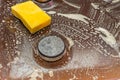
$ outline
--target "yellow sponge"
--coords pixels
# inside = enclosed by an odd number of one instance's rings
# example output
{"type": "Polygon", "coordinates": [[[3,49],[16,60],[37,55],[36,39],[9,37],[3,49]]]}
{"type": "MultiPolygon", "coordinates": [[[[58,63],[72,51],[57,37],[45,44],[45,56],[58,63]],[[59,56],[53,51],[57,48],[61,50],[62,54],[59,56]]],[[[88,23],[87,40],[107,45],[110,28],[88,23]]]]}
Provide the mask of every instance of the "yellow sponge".
{"type": "Polygon", "coordinates": [[[31,33],[34,33],[47,26],[50,25],[51,21],[51,17],[48,15],[34,3],[32,1],[29,1],[21,3],[15,5],[11,7],[12,13],[13,14],[15,14],[13,15],[20,19],[23,23],[28,29],[31,33]]]}

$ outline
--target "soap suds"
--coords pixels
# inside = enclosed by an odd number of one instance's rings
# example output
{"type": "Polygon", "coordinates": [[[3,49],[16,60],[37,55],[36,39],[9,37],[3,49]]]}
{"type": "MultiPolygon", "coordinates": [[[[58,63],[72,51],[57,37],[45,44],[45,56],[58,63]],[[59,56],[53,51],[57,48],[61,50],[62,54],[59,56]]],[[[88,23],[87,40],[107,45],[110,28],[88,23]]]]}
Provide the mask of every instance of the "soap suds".
{"type": "Polygon", "coordinates": [[[49,11],[46,13],[53,15],[51,14],[56,14],[57,13],[57,16],[58,15],[66,17],[66,18],[78,20],[82,21],[88,24],[90,23],[87,21],[91,19],[89,18],[88,17],[81,14],[64,14],[55,12],[57,11],[49,11]]]}
{"type": "Polygon", "coordinates": [[[21,44],[21,41],[17,40],[16,39],[16,44],[21,44]]]}
{"type": "Polygon", "coordinates": [[[85,68],[89,67],[87,68],[92,68],[96,66],[99,62],[99,59],[97,53],[95,56],[95,52],[93,55],[93,53],[89,54],[91,53],[89,53],[81,55],[81,58],[79,60],[80,62],[80,66],[85,68]]]}
{"type": "Polygon", "coordinates": [[[94,9],[99,9],[99,5],[98,5],[95,3],[91,3],[91,7],[92,5],[94,9]]]}
{"type": "Polygon", "coordinates": [[[103,28],[100,27],[95,29],[96,30],[106,35],[107,36],[100,35],[101,38],[108,44],[112,47],[114,47],[115,44],[116,46],[116,40],[114,36],[107,30],[103,28]]]}
{"type": "Polygon", "coordinates": [[[0,69],[3,67],[1,63],[0,65],[0,69]]]}
{"type": "Polygon", "coordinates": [[[119,56],[120,56],[119,48],[117,47],[119,47],[115,38],[109,31],[103,28],[99,27],[100,28],[96,28],[95,30],[101,32],[103,34],[100,34],[100,37],[109,45],[117,51],[119,56]],[[106,36],[101,35],[104,34],[106,36]]]}
{"type": "Polygon", "coordinates": [[[10,77],[10,78],[14,79],[23,78],[23,79],[27,77],[29,78],[29,76],[31,80],[36,80],[37,77],[41,78],[43,80],[42,76],[43,76],[41,69],[40,71],[41,68],[40,67],[38,68],[37,62],[36,64],[35,61],[33,59],[33,51],[29,42],[28,43],[28,39],[24,38],[23,39],[24,44],[21,44],[22,47],[16,46],[19,47],[19,51],[16,52],[21,55],[18,57],[14,58],[14,60],[13,61],[8,63],[7,65],[10,66],[10,75],[9,73],[10,77]],[[20,50],[20,53],[19,52],[20,50]]]}
{"type": "Polygon", "coordinates": [[[11,65],[10,73],[10,77],[14,79],[27,77],[29,74],[33,72],[32,67],[31,67],[25,63],[23,59],[21,57],[20,59],[16,58],[13,62],[12,61],[10,65],[11,65]]]}
{"type": "Polygon", "coordinates": [[[31,80],[37,80],[37,77],[41,79],[42,80],[43,80],[43,78],[44,76],[42,71],[40,70],[35,70],[32,72],[33,73],[28,76],[30,79],[31,80]]]}
{"type": "Polygon", "coordinates": [[[5,23],[5,20],[2,20],[2,23],[5,23]]]}
{"type": "Polygon", "coordinates": [[[98,76],[93,76],[93,80],[98,80],[98,76]]]}
{"type": "Polygon", "coordinates": [[[73,74],[73,78],[68,79],[71,80],[77,80],[78,79],[75,74],[74,76],[73,74]]]}
{"type": "Polygon", "coordinates": [[[114,0],[102,0],[109,3],[113,1],[114,0]]]}
{"type": "Polygon", "coordinates": [[[74,41],[70,38],[68,37],[64,37],[68,40],[69,44],[69,49],[74,45],[74,41]]]}
{"type": "Polygon", "coordinates": [[[54,11],[48,11],[47,13],[52,15],[57,13],[54,11]]]}
{"type": "Polygon", "coordinates": [[[63,0],[64,3],[68,4],[68,5],[78,9],[82,8],[81,7],[74,4],[66,1],[67,0],[63,0]]]}
{"type": "Polygon", "coordinates": [[[120,2],[120,0],[112,0],[112,3],[115,3],[120,2]]]}
{"type": "Polygon", "coordinates": [[[91,19],[81,14],[66,14],[58,13],[58,15],[63,16],[67,18],[78,20],[85,22],[86,24],[90,24],[88,23],[90,22],[86,21],[91,19]]]}
{"type": "Polygon", "coordinates": [[[84,68],[93,68],[97,66],[104,66],[104,64],[101,64],[100,59],[101,61],[101,57],[97,51],[93,51],[81,50],[83,51],[79,50],[75,50],[77,51],[72,51],[74,52],[74,56],[75,56],[72,60],[68,65],[65,66],[70,69],[84,68]]]}
{"type": "Polygon", "coordinates": [[[50,77],[53,77],[54,75],[53,71],[50,71],[48,72],[50,77]]]}
{"type": "Polygon", "coordinates": [[[43,72],[41,70],[33,68],[34,67],[30,65],[25,62],[23,58],[15,58],[13,62],[12,61],[10,65],[11,65],[10,73],[10,77],[13,79],[22,78],[26,78],[27,77],[31,79],[29,80],[38,80],[36,78],[38,77],[42,79],[40,80],[43,80],[43,72]]]}

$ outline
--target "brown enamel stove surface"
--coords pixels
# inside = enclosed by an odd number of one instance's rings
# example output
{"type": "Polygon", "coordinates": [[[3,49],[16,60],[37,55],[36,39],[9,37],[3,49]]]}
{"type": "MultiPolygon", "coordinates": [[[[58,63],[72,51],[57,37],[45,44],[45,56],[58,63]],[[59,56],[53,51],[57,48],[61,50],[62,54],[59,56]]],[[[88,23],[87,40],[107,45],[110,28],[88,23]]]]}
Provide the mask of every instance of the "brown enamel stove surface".
{"type": "Polygon", "coordinates": [[[52,18],[52,24],[49,26],[38,32],[34,34],[30,34],[29,32],[24,26],[21,21],[16,18],[12,15],[10,11],[10,7],[15,4],[21,2],[23,2],[23,0],[0,0],[0,80],[119,80],[120,78],[120,4],[119,0],[114,0],[111,4],[103,2],[102,0],[54,0],[56,7],[48,11],[46,11],[52,18]],[[47,62],[40,58],[38,48],[37,48],[39,40],[43,37],[49,35],[56,35],[62,38],[64,42],[66,47],[65,51],[65,55],[59,60],[55,62],[47,62]]]}

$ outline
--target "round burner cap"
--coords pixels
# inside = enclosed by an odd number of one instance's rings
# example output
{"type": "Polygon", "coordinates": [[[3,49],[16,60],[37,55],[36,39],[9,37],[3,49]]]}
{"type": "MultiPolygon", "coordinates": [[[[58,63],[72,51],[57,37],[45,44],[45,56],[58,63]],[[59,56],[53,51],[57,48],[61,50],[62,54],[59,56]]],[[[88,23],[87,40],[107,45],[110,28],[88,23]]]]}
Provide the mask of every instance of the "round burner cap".
{"type": "Polygon", "coordinates": [[[46,36],[48,37],[44,37],[43,40],[42,38],[38,44],[38,48],[40,52],[41,57],[45,60],[50,61],[55,61],[61,58],[63,54],[65,49],[65,45],[62,39],[56,36],[46,36]]]}

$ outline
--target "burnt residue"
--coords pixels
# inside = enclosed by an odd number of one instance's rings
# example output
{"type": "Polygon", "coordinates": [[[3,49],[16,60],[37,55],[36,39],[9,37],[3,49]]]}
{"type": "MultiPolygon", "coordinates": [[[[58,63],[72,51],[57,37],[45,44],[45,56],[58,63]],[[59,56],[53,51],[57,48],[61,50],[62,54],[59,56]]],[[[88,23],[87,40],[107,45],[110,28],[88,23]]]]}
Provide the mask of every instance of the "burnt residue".
{"type": "MultiPolygon", "coordinates": [[[[58,5],[49,11],[55,11],[56,13],[50,15],[52,18],[52,24],[34,34],[30,34],[21,21],[16,18],[11,14],[11,9],[9,8],[17,3],[18,3],[26,1],[27,0],[0,0],[0,54],[0,65],[3,65],[0,69],[0,80],[4,80],[5,79],[9,80],[13,80],[10,75],[11,69],[14,70],[14,65],[16,70],[20,69],[25,69],[27,65],[31,69],[37,67],[44,72],[39,74],[43,77],[40,79],[49,80],[59,80],[64,78],[66,80],[92,80],[99,79],[97,80],[112,79],[119,79],[120,77],[120,58],[111,56],[111,54],[115,56],[118,56],[120,43],[120,24],[119,3],[111,4],[112,3],[107,4],[100,0],[77,0],[65,0],[70,2],[79,7],[81,7],[79,9],[75,7],[68,5],[61,0],[54,0],[54,3],[58,5]],[[40,58],[39,53],[37,48],[37,44],[42,37],[46,36],[48,35],[56,35],[62,38],[65,43],[66,47],[66,51],[64,56],[59,60],[55,62],[47,62],[40,58]],[[114,36],[118,49],[117,51],[109,45],[100,37],[101,33],[97,32],[96,32],[95,28],[99,28],[100,27],[105,29],[114,36]],[[83,21],[71,19],[57,14],[58,13],[65,14],[81,14],[91,19],[87,20],[88,24],[84,23],[83,21]],[[13,65],[11,61],[15,62],[16,57],[21,58],[26,66],[21,66],[24,64],[19,61],[18,59],[18,63],[17,63],[13,65]],[[74,43],[73,47],[67,48],[70,46],[69,41],[67,38],[70,38],[74,43]],[[98,3],[96,4],[100,6],[97,10],[92,5],[91,7],[91,3],[98,3]],[[53,70],[54,75],[50,76],[48,72],[46,72],[50,70],[53,70]],[[33,65],[37,63],[37,66],[33,65]]],[[[25,76],[21,76],[21,78],[15,80],[23,80],[21,79],[25,76]]],[[[21,70],[19,71],[17,75],[19,77],[21,70]]],[[[28,80],[29,76],[23,79],[28,80]]],[[[36,79],[38,78],[34,77],[32,78],[36,79]]],[[[14,75],[15,73],[18,71],[15,71],[14,75]]]]}

